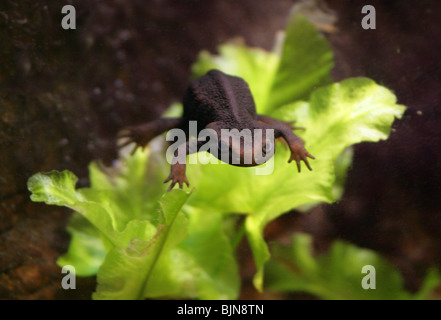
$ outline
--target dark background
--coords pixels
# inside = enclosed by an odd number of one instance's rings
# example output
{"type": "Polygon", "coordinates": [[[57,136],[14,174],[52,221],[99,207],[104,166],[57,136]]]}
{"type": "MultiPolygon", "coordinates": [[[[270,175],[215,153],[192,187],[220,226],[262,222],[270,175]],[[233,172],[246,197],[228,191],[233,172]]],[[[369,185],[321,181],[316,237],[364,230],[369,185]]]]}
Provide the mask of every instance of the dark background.
{"type": "MultiPolygon", "coordinates": [[[[154,0],[58,1],[56,5],[38,0],[2,0],[0,4],[0,298],[17,299],[42,299],[89,298],[95,286],[95,278],[77,279],[77,290],[65,291],[60,288],[61,272],[54,260],[67,249],[69,241],[65,228],[70,212],[65,209],[31,202],[26,187],[27,178],[39,171],[69,169],[79,176],[81,186],[87,185],[87,164],[96,158],[109,162],[116,156],[115,135],[121,127],[158,118],[171,102],[180,100],[187,85],[191,66],[200,50],[207,49],[214,53],[218,45],[234,37],[243,37],[248,45],[271,49],[276,31],[284,28],[290,7],[298,1],[278,0],[154,0]],[[72,3],[77,11],[77,30],[61,29],[61,6],[72,3]]],[[[356,76],[367,76],[393,90],[401,103],[408,107],[403,119],[395,123],[389,141],[356,145],[353,165],[349,172],[345,194],[338,204],[317,207],[307,216],[296,212],[283,216],[265,229],[268,241],[285,238],[295,231],[306,231],[315,235],[317,250],[324,250],[333,239],[339,238],[380,252],[402,271],[408,290],[417,290],[428,267],[441,267],[441,142],[441,23],[441,4],[438,0],[364,1],[326,0],[320,6],[327,5],[338,17],[335,32],[325,34],[332,46],[336,61],[333,76],[335,80],[356,76]],[[366,4],[374,5],[377,13],[377,30],[361,29],[361,7],[366,4]]],[[[244,244],[241,248],[241,270],[244,281],[241,298],[289,298],[293,296],[258,295],[249,283],[254,272],[248,248],[244,244]]]]}

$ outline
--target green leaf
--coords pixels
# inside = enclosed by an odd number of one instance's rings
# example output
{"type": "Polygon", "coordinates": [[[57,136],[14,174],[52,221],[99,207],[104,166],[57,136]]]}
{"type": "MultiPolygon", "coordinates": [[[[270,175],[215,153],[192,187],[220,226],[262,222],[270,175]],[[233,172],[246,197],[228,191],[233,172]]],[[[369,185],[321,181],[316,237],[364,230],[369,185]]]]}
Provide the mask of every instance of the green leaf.
{"type": "Polygon", "coordinates": [[[121,237],[121,246],[119,245],[109,252],[103,264],[98,272],[98,285],[96,293],[94,295],[94,299],[142,299],[149,295],[149,282],[160,258],[167,257],[170,250],[185,238],[186,224],[187,222],[185,217],[179,214],[189,195],[182,191],[174,190],[164,195],[160,202],[161,206],[161,221],[157,227],[148,221],[134,220],[129,222],[121,237]]]}
{"type": "Polygon", "coordinates": [[[189,219],[188,236],[177,246],[176,250],[170,252],[170,259],[163,259],[158,262],[157,272],[153,273],[149,288],[150,292],[149,297],[163,297],[174,288],[174,297],[209,299],[236,299],[238,295],[240,282],[237,263],[231,246],[228,239],[222,229],[222,216],[218,213],[213,211],[209,212],[200,210],[194,208],[186,207],[185,211],[189,219]],[[181,292],[184,287],[185,291],[181,292]]]}
{"type": "Polygon", "coordinates": [[[311,92],[318,87],[332,83],[330,75],[330,71],[334,65],[332,52],[328,43],[317,31],[313,24],[308,21],[303,15],[292,15],[287,27],[284,43],[282,50],[281,59],[273,80],[271,89],[268,96],[266,107],[262,112],[267,113],[294,101],[308,99],[311,92]]]}
{"type": "Polygon", "coordinates": [[[353,155],[353,147],[348,147],[338,156],[334,164],[336,178],[334,184],[332,193],[335,201],[341,198],[343,194],[346,180],[347,172],[352,163],[353,155]]]}
{"type": "Polygon", "coordinates": [[[148,148],[145,152],[139,151],[132,157],[127,158],[118,164],[119,168],[115,168],[107,174],[101,170],[97,163],[93,163],[89,166],[91,186],[90,188],[74,189],[78,179],[71,171],[41,173],[37,173],[28,180],[28,189],[32,192],[31,200],[48,204],[68,207],[81,214],[95,227],[114,245],[118,242],[120,232],[124,230],[128,222],[135,219],[157,218],[158,201],[164,192],[166,187],[160,181],[166,169],[163,160],[158,161],[155,157],[149,157],[150,152],[148,148]]]}
{"type": "Polygon", "coordinates": [[[208,299],[235,299],[238,297],[240,286],[239,272],[234,252],[229,240],[222,227],[223,221],[223,216],[218,212],[213,210],[209,211],[192,208],[188,208],[190,220],[189,231],[189,235],[184,241],[180,247],[187,252],[191,253],[197,263],[207,276],[203,279],[206,284],[199,290],[199,295],[208,299]]]}
{"type": "Polygon", "coordinates": [[[312,239],[308,234],[297,234],[292,237],[292,241],[289,246],[277,244],[272,247],[273,255],[266,269],[266,286],[269,290],[285,292],[300,292],[312,294],[322,299],[337,300],[360,300],[371,299],[376,300],[421,299],[426,298],[433,288],[440,283],[440,275],[435,272],[429,272],[426,280],[427,286],[424,285],[418,293],[414,294],[407,292],[404,288],[401,274],[383,258],[372,250],[357,247],[342,241],[335,241],[327,253],[317,256],[313,256],[312,239]],[[372,271],[362,273],[363,266],[373,266],[375,270],[375,289],[363,289],[362,280],[366,275],[369,279],[373,277],[372,271]]]}
{"type": "Polygon", "coordinates": [[[153,146],[144,150],[138,150],[133,156],[123,155],[113,168],[104,168],[96,162],[90,163],[89,168],[92,193],[99,191],[105,192],[108,197],[99,203],[103,204],[107,204],[106,209],[113,212],[116,225],[115,226],[118,231],[123,231],[128,222],[135,219],[157,219],[159,201],[167,187],[161,183],[170,167],[164,162],[162,156],[163,151],[159,149],[152,152],[153,146]]]}
{"type": "Polygon", "coordinates": [[[113,210],[109,211],[106,203],[101,204],[99,199],[103,199],[109,195],[102,191],[93,193],[88,189],[75,190],[75,186],[79,178],[69,171],[58,172],[52,171],[48,173],[38,173],[29,178],[28,183],[28,188],[32,193],[31,200],[59,206],[65,206],[74,210],[80,213],[106,237],[110,242],[115,243],[118,236],[116,232],[113,210]]]}
{"type": "Polygon", "coordinates": [[[332,82],[329,73],[333,65],[332,52],[327,42],[317,31],[313,25],[304,17],[300,15],[292,15],[288,23],[282,47],[281,54],[274,52],[267,52],[257,48],[249,48],[240,42],[233,42],[219,46],[219,55],[210,55],[207,51],[203,51],[199,56],[192,69],[194,78],[201,76],[211,69],[218,69],[228,74],[241,77],[248,83],[256,104],[258,113],[267,114],[286,104],[303,99],[308,99],[311,92],[316,88],[332,82]]]}
{"type": "Polygon", "coordinates": [[[377,84],[373,80],[366,78],[352,78],[316,90],[311,96],[310,102],[299,102],[291,105],[287,105],[272,114],[282,119],[295,119],[307,129],[302,136],[306,141],[306,145],[313,155],[316,149],[333,157],[339,154],[349,145],[365,141],[370,141],[374,142],[388,138],[394,119],[401,117],[405,110],[404,106],[396,104],[396,97],[390,90],[377,84]]]}
{"type": "Polygon", "coordinates": [[[246,80],[249,86],[256,104],[257,110],[262,110],[266,108],[266,103],[271,86],[272,80],[280,60],[280,58],[277,54],[265,51],[259,48],[249,48],[240,42],[232,42],[220,46],[218,49],[220,56],[211,55],[206,51],[202,51],[192,68],[192,77],[196,78],[203,75],[211,69],[218,69],[228,74],[238,76],[246,80]]]}
{"type": "Polygon", "coordinates": [[[71,237],[68,252],[58,258],[57,263],[60,267],[70,265],[75,267],[75,272],[77,276],[94,276],[103,262],[108,251],[103,242],[103,239],[98,230],[80,214],[76,213],[71,218],[67,229],[71,237]]]}
{"type": "Polygon", "coordinates": [[[164,152],[159,147],[157,152],[139,151],[132,156],[123,157],[115,167],[104,169],[96,163],[89,165],[91,188],[75,189],[77,178],[70,172],[38,174],[29,179],[29,188],[35,201],[44,201],[49,204],[65,205],[77,211],[70,220],[68,230],[72,237],[68,252],[58,259],[58,265],[73,265],[76,269],[76,275],[87,276],[98,273],[98,286],[94,299],[192,298],[207,299],[235,299],[238,295],[240,282],[237,265],[231,245],[222,228],[222,216],[217,212],[208,213],[188,206],[184,215],[180,210],[187,199],[189,195],[177,189],[163,195],[165,187],[161,181],[169,168],[163,156],[157,157],[164,152]],[[100,230],[107,230],[106,234],[100,230]]]}
{"type": "Polygon", "coordinates": [[[43,174],[39,173],[31,177],[28,181],[27,187],[32,192],[31,196],[31,200],[35,202],[45,202],[46,204],[61,205],[73,205],[77,200],[78,194],[76,193],[75,186],[78,180],[78,179],[71,171],[64,171],[60,173],[53,171],[48,174],[43,174]]]}

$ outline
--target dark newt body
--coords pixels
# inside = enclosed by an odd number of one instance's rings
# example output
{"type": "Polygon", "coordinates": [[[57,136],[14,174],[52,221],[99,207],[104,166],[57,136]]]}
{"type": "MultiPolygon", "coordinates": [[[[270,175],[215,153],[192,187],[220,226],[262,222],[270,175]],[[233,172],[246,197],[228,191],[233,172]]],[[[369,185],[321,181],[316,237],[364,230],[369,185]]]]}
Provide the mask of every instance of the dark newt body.
{"type": "MultiPolygon", "coordinates": [[[[127,143],[134,142],[139,146],[145,146],[151,139],[164,132],[176,128],[183,129],[189,139],[189,125],[191,121],[197,121],[197,134],[203,129],[212,129],[224,144],[222,148],[229,149],[232,154],[236,154],[236,163],[228,162],[235,165],[247,167],[260,164],[254,156],[254,149],[244,148],[244,140],[222,139],[221,134],[222,129],[236,129],[242,132],[247,130],[251,132],[251,139],[254,140],[254,129],[262,129],[263,137],[257,145],[265,155],[268,151],[269,145],[273,155],[274,149],[274,141],[269,141],[264,133],[269,129],[274,131],[273,138],[281,138],[286,141],[291,151],[289,162],[295,160],[300,172],[300,161],[304,161],[307,166],[311,171],[307,157],[314,159],[305,149],[302,142],[293,132],[294,127],[289,123],[265,116],[257,115],[254,100],[247,83],[242,78],[227,75],[218,70],[212,70],[203,76],[194,80],[187,89],[183,99],[184,112],[182,118],[163,118],[138,126],[126,128],[129,130],[122,136],[129,138],[127,143]],[[251,157],[251,162],[246,162],[247,155],[251,157]]],[[[172,164],[170,176],[163,182],[172,181],[169,190],[178,182],[182,189],[183,183],[189,184],[185,174],[185,161],[176,161],[172,164]]],[[[197,152],[201,146],[207,142],[204,140],[186,140],[185,149],[186,154],[197,152]]],[[[211,153],[220,158],[218,153],[211,153]]],[[[252,148],[257,148],[254,143],[252,148]]]]}
{"type": "Polygon", "coordinates": [[[187,123],[192,120],[198,121],[198,126],[203,128],[213,122],[222,123],[222,128],[227,129],[252,129],[257,116],[254,100],[247,84],[243,79],[236,77],[227,75],[217,70],[212,70],[203,76],[194,80],[188,88],[183,99],[184,110],[183,115],[183,120],[187,123]]]}

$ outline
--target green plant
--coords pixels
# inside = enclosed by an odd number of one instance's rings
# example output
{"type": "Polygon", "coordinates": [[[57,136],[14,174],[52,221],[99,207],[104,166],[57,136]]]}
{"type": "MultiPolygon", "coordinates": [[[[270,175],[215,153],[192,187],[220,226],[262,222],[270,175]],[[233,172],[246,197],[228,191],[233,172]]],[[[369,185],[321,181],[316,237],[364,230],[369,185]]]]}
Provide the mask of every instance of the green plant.
{"type": "MultiPolygon", "coordinates": [[[[164,158],[165,151],[139,150],[132,156],[122,155],[118,165],[109,172],[101,171],[95,163],[90,164],[90,188],[75,189],[76,178],[70,171],[39,173],[30,178],[28,184],[32,200],[69,207],[76,211],[69,225],[72,240],[68,252],[57,261],[61,265],[69,264],[75,266],[78,275],[97,275],[98,284],[94,299],[174,298],[233,299],[239,295],[240,281],[234,249],[241,236],[245,234],[251,247],[257,270],[253,283],[258,290],[263,290],[264,268],[271,256],[262,234],[266,225],[280,215],[300,206],[312,206],[322,202],[331,203],[341,195],[346,171],[351,161],[350,146],[363,141],[377,141],[387,139],[394,119],[402,117],[405,107],[396,104],[396,97],[387,89],[366,78],[353,78],[332,84],[329,72],[333,65],[332,53],[326,41],[304,17],[296,15],[290,19],[280,54],[251,48],[239,43],[229,43],[220,47],[218,57],[203,51],[193,67],[193,77],[199,76],[213,67],[243,78],[248,82],[255,99],[258,113],[270,115],[284,120],[294,120],[307,129],[299,134],[306,142],[306,147],[317,158],[311,163],[314,171],[298,173],[294,165],[287,163],[289,151],[279,144],[274,160],[274,172],[270,175],[255,175],[255,168],[245,168],[216,164],[189,164],[187,174],[194,188],[189,194],[178,189],[166,194],[162,182],[169,168],[164,158]],[[244,217],[242,226],[236,229],[235,222],[238,214],[244,217]]],[[[175,104],[167,114],[178,113],[182,106],[175,104]]]]}
{"type": "Polygon", "coordinates": [[[266,269],[266,289],[282,292],[307,292],[323,299],[334,300],[399,300],[424,299],[440,282],[440,276],[436,270],[429,270],[419,292],[412,294],[404,289],[401,274],[382,257],[372,250],[364,249],[342,241],[335,241],[327,253],[315,256],[312,249],[312,239],[310,235],[298,233],[293,236],[289,245],[274,244],[272,248],[273,259],[270,260],[266,269]],[[363,290],[361,284],[363,274],[360,272],[364,266],[373,266],[375,270],[375,290],[363,290]]]}

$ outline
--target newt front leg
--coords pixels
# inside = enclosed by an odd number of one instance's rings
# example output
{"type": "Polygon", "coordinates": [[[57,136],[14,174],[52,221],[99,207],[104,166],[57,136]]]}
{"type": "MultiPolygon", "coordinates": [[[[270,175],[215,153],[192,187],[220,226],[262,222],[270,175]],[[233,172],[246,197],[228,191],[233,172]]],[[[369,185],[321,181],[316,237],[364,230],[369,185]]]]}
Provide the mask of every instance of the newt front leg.
{"type": "Polygon", "coordinates": [[[310,154],[305,148],[300,138],[295,135],[290,128],[285,125],[274,125],[275,133],[276,138],[280,137],[284,138],[290,148],[291,154],[290,158],[288,162],[295,160],[297,165],[298,171],[301,172],[301,160],[305,163],[309,170],[313,171],[312,170],[307,158],[315,159],[315,157],[310,154]]]}
{"type": "Polygon", "coordinates": [[[176,184],[177,183],[179,184],[180,190],[181,188],[182,190],[184,182],[189,187],[189,183],[185,173],[186,169],[186,164],[184,163],[176,163],[171,165],[171,170],[170,175],[162,182],[164,183],[168,183],[166,182],[172,181],[167,191],[171,191],[176,184]]]}
{"type": "Polygon", "coordinates": [[[182,118],[161,118],[147,123],[135,126],[126,127],[119,135],[119,138],[127,138],[127,140],[118,148],[122,148],[131,143],[135,143],[136,145],[133,151],[133,154],[138,147],[145,147],[152,139],[161,134],[167,131],[180,126],[182,123],[182,118]]]}
{"type": "Polygon", "coordinates": [[[182,189],[184,183],[189,187],[189,183],[185,173],[186,171],[186,161],[187,155],[198,152],[201,146],[205,143],[205,139],[198,140],[194,139],[180,145],[178,147],[175,151],[171,166],[171,170],[169,176],[162,182],[165,183],[172,181],[167,191],[171,191],[176,184],[179,184],[180,189],[182,189]]]}

